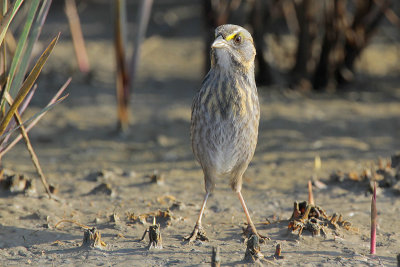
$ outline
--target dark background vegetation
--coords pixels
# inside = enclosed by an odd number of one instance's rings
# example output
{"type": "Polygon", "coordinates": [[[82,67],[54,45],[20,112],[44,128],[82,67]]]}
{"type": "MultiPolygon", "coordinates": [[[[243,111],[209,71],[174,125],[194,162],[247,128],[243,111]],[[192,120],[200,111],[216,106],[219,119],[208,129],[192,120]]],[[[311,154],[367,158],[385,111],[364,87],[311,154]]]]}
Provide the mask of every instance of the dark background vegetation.
{"type": "MultiPolygon", "coordinates": [[[[59,31],[60,39],[38,79],[38,88],[23,118],[27,119],[41,109],[68,78],[73,77],[67,89],[68,98],[53,108],[29,134],[35,151],[50,184],[57,186],[60,202],[45,198],[42,187],[38,185],[32,197],[3,190],[0,195],[0,257],[7,264],[65,265],[70,264],[153,265],[209,265],[212,246],[221,246],[223,263],[232,266],[242,263],[245,246],[241,241],[241,228],[245,220],[239,203],[226,182],[220,180],[206,210],[204,225],[211,241],[202,245],[183,246],[180,240],[192,230],[204,192],[202,173],[191,152],[189,131],[191,101],[208,68],[208,49],[215,27],[222,23],[237,23],[250,30],[257,46],[257,78],[261,107],[261,120],[257,149],[244,181],[243,194],[259,230],[273,239],[261,248],[265,255],[272,255],[277,243],[283,244],[284,265],[304,263],[329,265],[395,264],[400,240],[398,231],[399,197],[391,189],[383,188],[378,197],[378,258],[368,257],[371,198],[362,183],[327,183],[332,172],[341,171],[344,177],[377,169],[378,158],[390,158],[400,146],[400,54],[398,17],[400,13],[398,1],[258,0],[246,1],[154,0],[136,74],[116,61],[116,54],[121,53],[125,65],[130,65],[138,37],[140,1],[126,1],[125,49],[120,51],[115,47],[116,1],[102,0],[75,0],[90,67],[83,70],[76,55],[64,1],[54,1],[33,54],[35,60],[59,31]],[[330,214],[338,212],[361,230],[357,233],[343,232],[340,237],[299,239],[287,235],[287,219],[292,215],[293,202],[307,199],[307,182],[311,179],[319,179],[328,185],[323,189],[314,186],[315,201],[330,214]],[[170,212],[174,216],[169,227],[162,228],[164,251],[148,252],[145,241],[136,242],[148,225],[133,220],[134,216],[168,209],[176,204],[181,207],[170,212]],[[63,218],[99,228],[108,249],[81,252],[82,228],[67,223],[54,227],[63,218]],[[125,107],[129,115],[123,135],[118,109],[125,107]],[[150,179],[156,173],[164,178],[164,185],[153,184],[150,179]],[[92,191],[103,184],[111,186],[110,194],[92,191]],[[119,88],[116,81],[119,74],[127,84],[119,88]],[[323,166],[318,170],[313,163],[318,155],[323,166]],[[116,213],[120,219],[119,223],[110,222],[110,216],[116,213]],[[120,102],[115,95],[130,89],[120,102]],[[266,224],[266,217],[271,223],[283,219],[281,223],[266,224]]],[[[24,143],[20,142],[1,159],[4,168],[38,181],[36,172],[24,143]]],[[[20,22],[11,26],[15,38],[19,36],[26,13],[21,13],[20,22]]]]}

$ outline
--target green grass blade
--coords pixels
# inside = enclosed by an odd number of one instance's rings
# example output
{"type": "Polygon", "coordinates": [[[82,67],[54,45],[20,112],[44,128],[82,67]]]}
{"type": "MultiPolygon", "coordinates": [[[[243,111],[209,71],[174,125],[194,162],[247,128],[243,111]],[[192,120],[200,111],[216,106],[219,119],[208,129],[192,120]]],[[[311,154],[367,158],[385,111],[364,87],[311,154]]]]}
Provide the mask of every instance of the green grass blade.
{"type": "Polygon", "coordinates": [[[5,133],[6,128],[13,116],[15,112],[26,96],[36,80],[40,73],[44,65],[51,53],[59,38],[60,34],[58,34],[52,41],[43,53],[36,63],[29,75],[24,82],[15,99],[13,104],[10,107],[8,111],[1,122],[0,127],[0,137],[5,133]]]}
{"type": "Polygon", "coordinates": [[[6,33],[10,24],[17,12],[21,5],[24,0],[17,0],[15,3],[13,8],[12,9],[10,8],[6,13],[0,23],[0,44],[2,44],[6,33]]]}
{"type": "Polygon", "coordinates": [[[1,16],[2,14],[1,18],[3,18],[8,10],[8,0],[4,0],[2,1],[1,12],[1,16]]]}
{"type": "Polygon", "coordinates": [[[4,16],[8,8],[8,0],[3,0],[2,3],[2,7],[1,5],[2,11],[2,15],[4,16]]]}
{"type": "MultiPolygon", "coordinates": [[[[40,1],[38,0],[32,0],[31,3],[27,17],[27,19],[20,37],[18,42],[16,50],[12,60],[8,76],[8,81],[6,87],[6,92],[9,92],[12,97],[16,96],[15,89],[10,91],[11,85],[12,85],[15,73],[20,62],[21,61],[22,53],[26,44],[28,35],[29,33],[40,1]]],[[[5,102],[2,102],[2,106],[1,107],[3,108],[5,102]]]]}
{"type": "Polygon", "coordinates": [[[13,91],[21,86],[23,79],[25,76],[29,65],[34,44],[36,43],[40,34],[48,13],[52,0],[45,0],[43,2],[31,31],[27,45],[22,57],[19,70],[15,75],[13,82],[11,86],[11,91],[13,91]]]}

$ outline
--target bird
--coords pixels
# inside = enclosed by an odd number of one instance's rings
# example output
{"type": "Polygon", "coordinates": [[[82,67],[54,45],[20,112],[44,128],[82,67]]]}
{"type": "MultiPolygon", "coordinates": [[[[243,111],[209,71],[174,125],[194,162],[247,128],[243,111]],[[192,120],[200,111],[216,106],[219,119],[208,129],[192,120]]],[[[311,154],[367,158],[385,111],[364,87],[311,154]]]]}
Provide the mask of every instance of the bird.
{"type": "Polygon", "coordinates": [[[215,39],[211,46],[211,66],[203,81],[200,89],[193,98],[190,131],[191,135],[192,149],[195,157],[200,164],[204,174],[205,189],[206,193],[193,232],[184,239],[190,242],[197,240],[205,241],[209,240],[202,226],[202,218],[208,197],[214,190],[217,179],[228,179],[232,190],[236,192],[246,216],[249,233],[265,238],[258,233],[251,218],[241,192],[243,176],[254,154],[257,144],[260,115],[260,109],[254,71],[254,61],[256,52],[251,34],[243,27],[230,24],[220,25],[215,30],[215,39]]]}

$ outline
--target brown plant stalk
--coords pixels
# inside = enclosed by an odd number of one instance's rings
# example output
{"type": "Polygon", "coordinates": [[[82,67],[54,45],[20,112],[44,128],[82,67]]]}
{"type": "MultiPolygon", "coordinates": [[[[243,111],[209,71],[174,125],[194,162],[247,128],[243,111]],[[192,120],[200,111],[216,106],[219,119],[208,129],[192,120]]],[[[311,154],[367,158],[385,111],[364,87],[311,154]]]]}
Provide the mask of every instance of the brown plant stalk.
{"type": "Polygon", "coordinates": [[[118,124],[118,130],[123,132],[127,130],[129,122],[128,108],[130,95],[129,92],[129,76],[127,64],[126,60],[125,39],[126,35],[125,32],[126,22],[125,13],[126,5],[125,0],[115,0],[115,26],[115,37],[114,42],[116,57],[116,64],[117,68],[116,75],[116,88],[117,102],[118,124]]]}
{"type": "MultiPolygon", "coordinates": [[[[48,184],[45,176],[42,169],[37,156],[34,150],[24,126],[22,124],[22,120],[20,116],[18,111],[15,111],[14,116],[15,120],[20,128],[19,127],[22,136],[25,142],[27,149],[28,150],[31,157],[32,161],[39,176],[47,194],[48,194],[49,198],[53,198],[48,184]]],[[[11,97],[8,92],[5,92],[5,95],[6,99],[10,106],[12,105],[13,101],[11,97]]]]}
{"type": "Polygon", "coordinates": [[[76,5],[75,0],[65,0],[65,12],[67,16],[72,37],[75,53],[78,63],[79,68],[81,72],[86,73],[90,71],[90,66],[85,44],[84,38],[82,32],[81,25],[76,5]]]}

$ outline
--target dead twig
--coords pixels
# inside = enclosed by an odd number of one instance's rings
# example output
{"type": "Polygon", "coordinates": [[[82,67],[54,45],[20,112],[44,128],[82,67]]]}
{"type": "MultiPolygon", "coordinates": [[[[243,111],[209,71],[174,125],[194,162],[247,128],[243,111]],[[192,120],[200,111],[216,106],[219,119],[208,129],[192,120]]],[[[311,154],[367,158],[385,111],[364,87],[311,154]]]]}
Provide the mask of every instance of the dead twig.
{"type": "Polygon", "coordinates": [[[91,227],[84,225],[74,220],[64,219],[61,220],[54,225],[55,230],[61,223],[72,223],[77,225],[81,227],[82,228],[87,229],[91,229],[91,227]]]}
{"type": "Polygon", "coordinates": [[[75,0],[65,0],[65,12],[67,16],[69,25],[71,32],[75,53],[80,71],[86,73],[90,71],[90,66],[88,57],[82,32],[81,25],[76,5],[75,0]]]}
{"type": "MultiPolygon", "coordinates": [[[[22,120],[20,116],[18,111],[15,111],[14,116],[15,120],[20,127],[19,129],[20,129],[21,134],[24,139],[27,148],[31,157],[33,163],[39,176],[47,194],[48,194],[49,198],[52,198],[52,193],[48,184],[46,178],[39,162],[39,160],[34,150],[24,126],[22,124],[22,120]]],[[[5,95],[6,99],[10,106],[12,105],[13,101],[11,97],[8,92],[5,92],[5,95]]]]}
{"type": "Polygon", "coordinates": [[[281,256],[281,246],[282,245],[278,244],[277,243],[275,253],[273,257],[276,259],[282,259],[285,257],[281,256]]]}
{"type": "Polygon", "coordinates": [[[129,122],[128,110],[129,100],[129,76],[128,69],[126,61],[126,52],[125,48],[126,36],[126,4],[125,0],[117,0],[115,3],[115,8],[114,12],[115,23],[114,27],[115,35],[114,42],[116,57],[117,66],[116,75],[117,75],[116,80],[117,109],[118,115],[118,130],[123,132],[127,130],[129,122]]]}

